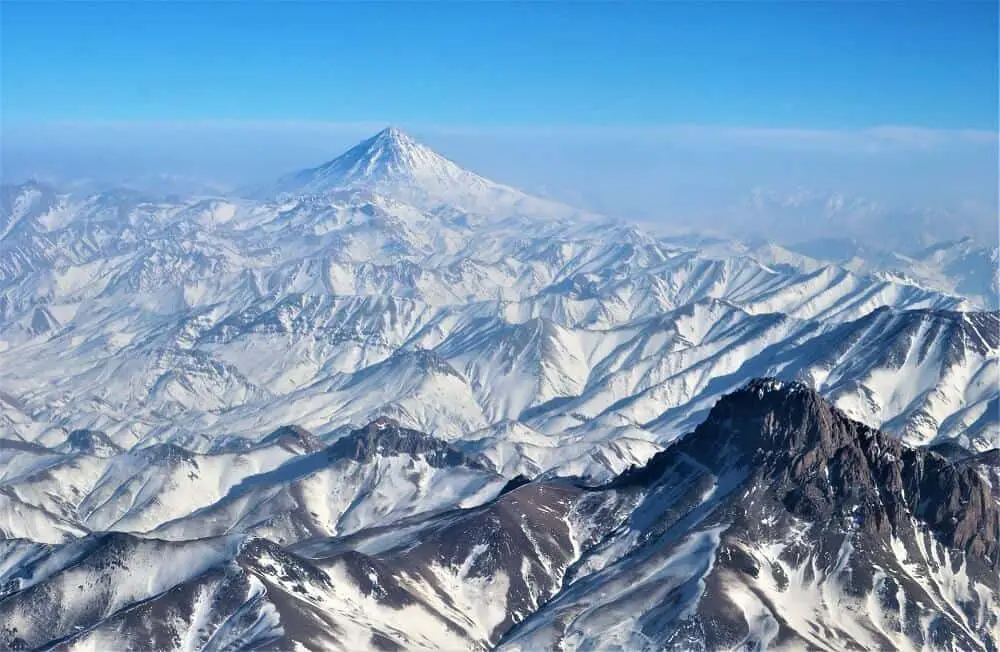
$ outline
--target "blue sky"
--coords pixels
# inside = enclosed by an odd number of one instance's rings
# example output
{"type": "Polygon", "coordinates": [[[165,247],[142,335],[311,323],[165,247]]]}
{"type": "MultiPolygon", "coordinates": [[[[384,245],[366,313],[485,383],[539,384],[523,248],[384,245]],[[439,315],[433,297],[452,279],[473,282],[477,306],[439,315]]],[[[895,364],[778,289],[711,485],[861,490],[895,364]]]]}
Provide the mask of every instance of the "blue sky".
{"type": "Polygon", "coordinates": [[[997,3],[992,2],[546,3],[30,2],[0,2],[4,175],[111,176],[144,172],[184,173],[234,184],[321,162],[388,123],[399,125],[460,163],[509,183],[600,209],[654,218],[702,212],[758,187],[854,193],[900,205],[931,205],[974,216],[979,228],[996,222],[998,91],[997,3]]]}
{"type": "Polygon", "coordinates": [[[7,121],[206,120],[210,119],[364,121],[477,125],[674,124],[847,128],[890,124],[948,128],[997,129],[997,5],[991,2],[588,3],[387,3],[3,2],[4,113],[7,121]]]}

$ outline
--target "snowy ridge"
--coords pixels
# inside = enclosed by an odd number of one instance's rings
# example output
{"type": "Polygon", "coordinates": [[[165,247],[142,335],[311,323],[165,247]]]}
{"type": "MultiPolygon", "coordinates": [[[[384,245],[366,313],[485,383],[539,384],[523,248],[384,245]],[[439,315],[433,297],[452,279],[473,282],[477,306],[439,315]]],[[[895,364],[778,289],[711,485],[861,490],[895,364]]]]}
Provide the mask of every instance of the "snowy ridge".
{"type": "Polygon", "coordinates": [[[0,440],[0,461],[5,465],[0,480],[0,493],[8,502],[10,522],[3,526],[6,536],[56,544],[88,532],[127,532],[174,540],[220,536],[232,530],[265,534],[282,543],[297,541],[303,537],[342,535],[414,514],[482,501],[496,493],[506,482],[488,459],[428,435],[400,427],[398,423],[384,417],[364,429],[331,435],[332,443],[326,443],[301,428],[282,428],[256,442],[228,439],[209,453],[196,453],[171,443],[101,455],[94,449],[51,449],[35,444],[0,440]]]}

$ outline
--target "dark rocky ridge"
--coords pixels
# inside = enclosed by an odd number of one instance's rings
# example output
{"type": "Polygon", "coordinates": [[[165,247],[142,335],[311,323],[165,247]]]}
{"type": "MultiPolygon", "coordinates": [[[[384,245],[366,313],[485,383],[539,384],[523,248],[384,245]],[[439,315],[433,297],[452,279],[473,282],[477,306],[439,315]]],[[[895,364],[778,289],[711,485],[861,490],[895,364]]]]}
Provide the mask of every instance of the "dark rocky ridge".
{"type": "Polygon", "coordinates": [[[397,421],[387,417],[382,417],[373,421],[363,428],[354,431],[332,443],[326,450],[329,459],[352,459],[358,462],[370,461],[376,454],[387,455],[407,455],[413,457],[422,457],[432,466],[439,468],[460,466],[492,472],[494,467],[484,458],[467,454],[445,441],[419,431],[402,427],[397,421]]]}
{"type": "Polygon", "coordinates": [[[79,429],[71,432],[65,441],[60,447],[61,451],[75,453],[94,454],[108,456],[121,453],[124,449],[117,445],[102,431],[83,429],[79,429]]]}
{"type": "MultiPolygon", "coordinates": [[[[702,425],[675,445],[655,455],[645,467],[629,469],[611,484],[616,487],[649,484],[680,456],[688,456],[720,473],[734,463],[750,469],[759,482],[778,494],[791,513],[815,522],[854,514],[869,533],[887,536],[909,527],[909,514],[924,522],[950,548],[966,551],[992,568],[1000,568],[1000,506],[991,496],[991,487],[974,464],[954,463],[932,449],[907,447],[898,440],[850,419],[806,385],[759,378],[720,400],[702,425]]],[[[976,457],[984,463],[996,462],[1000,452],[993,450],[976,457]]]]}
{"type": "Polygon", "coordinates": [[[262,439],[257,446],[278,445],[290,451],[302,454],[312,453],[321,450],[323,446],[323,442],[307,429],[293,425],[280,427],[262,439]]]}
{"type": "Polygon", "coordinates": [[[609,564],[606,549],[621,549],[621,541],[600,544],[569,569],[564,592],[505,635],[503,641],[544,647],[587,627],[594,649],[602,647],[601,625],[576,623],[582,615],[634,603],[625,617],[635,618],[633,644],[655,649],[761,649],[774,645],[800,649],[895,649],[906,640],[915,648],[996,650],[999,615],[991,606],[1000,594],[997,552],[999,505],[991,493],[988,473],[997,473],[997,450],[955,461],[927,449],[906,447],[889,436],[851,420],[806,386],[760,378],[719,400],[704,423],[641,467],[633,467],[595,492],[635,496],[626,531],[634,542],[609,564]],[[798,609],[798,594],[827,610],[840,609],[815,591],[827,584],[863,610],[850,617],[865,635],[839,627],[840,614],[815,612],[809,624],[787,618],[786,611],[798,609]],[[687,542],[717,540],[709,562],[687,580],[660,573],[658,564],[687,542]],[[613,602],[598,597],[623,577],[656,577],[636,588],[619,584],[613,602]],[[774,628],[767,634],[747,617],[763,609],[774,628]],[[961,597],[947,587],[952,572],[960,573],[961,597]],[[533,638],[536,631],[556,631],[552,638],[533,638]],[[761,602],[747,612],[748,595],[761,602]],[[786,593],[794,580],[797,592],[786,593]]]}

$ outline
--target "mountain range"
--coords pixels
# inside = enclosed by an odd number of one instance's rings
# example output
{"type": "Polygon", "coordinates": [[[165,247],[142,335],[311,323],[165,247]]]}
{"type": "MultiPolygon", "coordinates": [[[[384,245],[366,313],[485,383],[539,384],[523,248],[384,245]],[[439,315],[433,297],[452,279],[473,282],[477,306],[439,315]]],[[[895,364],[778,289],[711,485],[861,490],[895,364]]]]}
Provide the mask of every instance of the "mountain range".
{"type": "Polygon", "coordinates": [[[0,240],[0,643],[12,649],[737,649],[996,649],[1000,642],[1000,458],[1000,315],[997,311],[997,248],[959,239],[902,255],[839,239],[785,246],[702,237],[671,237],[529,195],[469,172],[391,127],[324,164],[239,193],[164,199],[132,191],[75,192],[35,182],[3,187],[0,240]]]}
{"type": "MultiPolygon", "coordinates": [[[[147,534],[65,531],[62,543],[34,542],[25,531],[2,541],[1,640],[8,649],[589,649],[995,649],[1000,637],[1000,461],[995,450],[978,455],[910,446],[850,419],[806,386],[762,378],[722,398],[696,430],[649,460],[599,485],[570,477],[502,480],[485,460],[384,418],[317,451],[305,431],[282,431],[238,455],[287,459],[276,468],[236,480],[222,500],[147,534]],[[355,481],[379,480],[358,493],[355,481]]],[[[111,497],[132,522],[197,499],[211,501],[201,478],[219,464],[240,468],[225,452],[196,459],[178,450],[155,452],[172,489],[184,490],[186,502],[157,480],[144,505],[137,495],[111,497]]],[[[4,491],[21,491],[52,473],[36,468],[4,491]]],[[[56,451],[21,446],[19,458],[56,456],[56,451]]],[[[74,508],[78,514],[95,515],[87,505],[97,488],[74,508]]],[[[90,452],[60,456],[63,465],[76,464],[90,452]]]]}

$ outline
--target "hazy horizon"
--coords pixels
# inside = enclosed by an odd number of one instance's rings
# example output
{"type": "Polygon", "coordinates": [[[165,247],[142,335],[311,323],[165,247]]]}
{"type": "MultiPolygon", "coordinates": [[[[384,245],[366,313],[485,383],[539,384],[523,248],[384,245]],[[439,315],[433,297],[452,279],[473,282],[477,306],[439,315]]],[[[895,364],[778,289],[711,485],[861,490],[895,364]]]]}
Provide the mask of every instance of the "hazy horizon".
{"type": "MultiPolygon", "coordinates": [[[[589,210],[646,223],[663,230],[688,229],[787,242],[839,234],[818,223],[814,232],[783,232],[779,212],[786,209],[817,210],[828,197],[840,196],[848,203],[876,204],[880,213],[945,213],[953,218],[945,232],[928,234],[933,241],[972,237],[997,239],[997,178],[990,168],[997,155],[997,141],[988,132],[893,128],[862,130],[819,130],[714,128],[690,126],[632,128],[483,128],[401,126],[421,141],[459,164],[488,178],[589,210]],[[762,196],[774,207],[755,205],[762,196]]],[[[46,127],[45,134],[57,133],[56,144],[42,145],[37,132],[5,133],[3,181],[14,183],[34,178],[65,187],[77,179],[162,192],[225,193],[327,161],[378,130],[378,123],[364,124],[233,124],[145,125],[137,124],[46,127]]]]}
{"type": "Polygon", "coordinates": [[[3,19],[2,175],[6,183],[41,177],[64,185],[84,178],[106,184],[156,186],[156,177],[171,175],[165,190],[188,192],[241,188],[329,160],[388,124],[396,124],[458,164],[491,179],[583,208],[665,229],[692,229],[782,241],[847,234],[864,239],[889,234],[912,244],[971,236],[994,246],[998,240],[997,9],[995,3],[948,4],[773,5],[766,13],[751,5],[504,5],[349,5],[103,4],[74,3],[54,12],[34,3],[6,3],[3,19]],[[880,215],[874,234],[847,228],[823,207],[832,202],[880,215]]]}

